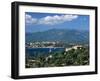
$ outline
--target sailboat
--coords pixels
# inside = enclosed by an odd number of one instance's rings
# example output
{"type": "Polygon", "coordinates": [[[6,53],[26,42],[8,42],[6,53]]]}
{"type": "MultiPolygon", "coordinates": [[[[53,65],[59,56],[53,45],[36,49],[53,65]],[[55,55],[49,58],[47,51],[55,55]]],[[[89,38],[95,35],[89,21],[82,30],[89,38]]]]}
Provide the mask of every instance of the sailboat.
{"type": "Polygon", "coordinates": [[[52,51],[50,47],[49,50],[50,53],[52,51]]]}

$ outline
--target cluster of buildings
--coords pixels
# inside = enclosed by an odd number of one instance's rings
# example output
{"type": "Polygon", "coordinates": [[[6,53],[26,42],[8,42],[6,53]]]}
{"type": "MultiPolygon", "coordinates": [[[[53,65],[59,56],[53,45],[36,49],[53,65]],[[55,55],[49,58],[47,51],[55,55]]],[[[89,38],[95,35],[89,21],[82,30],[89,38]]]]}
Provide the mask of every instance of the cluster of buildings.
{"type": "Polygon", "coordinates": [[[46,42],[42,41],[44,42],[32,42],[26,43],[26,45],[25,46],[30,48],[43,47],[62,47],[62,45],[64,45],[59,42],[46,42]]]}

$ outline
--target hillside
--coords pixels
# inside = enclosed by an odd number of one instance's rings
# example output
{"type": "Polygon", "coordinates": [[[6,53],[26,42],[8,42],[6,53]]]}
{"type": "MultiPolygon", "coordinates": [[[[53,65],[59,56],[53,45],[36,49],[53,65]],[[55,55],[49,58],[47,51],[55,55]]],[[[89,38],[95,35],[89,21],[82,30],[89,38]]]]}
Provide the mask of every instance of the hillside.
{"type": "Polygon", "coordinates": [[[72,30],[58,29],[52,29],[45,31],[41,32],[27,33],[26,34],[26,42],[41,41],[58,41],[70,43],[88,43],[89,39],[89,32],[84,30],[83,31],[81,30],[82,31],[76,30],[72,30]]]}

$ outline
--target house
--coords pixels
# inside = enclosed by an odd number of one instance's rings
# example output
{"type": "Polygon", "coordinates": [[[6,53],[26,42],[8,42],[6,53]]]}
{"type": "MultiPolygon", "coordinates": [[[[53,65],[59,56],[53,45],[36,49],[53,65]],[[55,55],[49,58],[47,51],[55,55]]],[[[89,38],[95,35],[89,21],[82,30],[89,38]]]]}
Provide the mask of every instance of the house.
{"type": "Polygon", "coordinates": [[[75,45],[77,46],[74,46],[70,48],[66,48],[65,51],[68,51],[74,49],[81,48],[83,46],[79,45],[75,45]]]}

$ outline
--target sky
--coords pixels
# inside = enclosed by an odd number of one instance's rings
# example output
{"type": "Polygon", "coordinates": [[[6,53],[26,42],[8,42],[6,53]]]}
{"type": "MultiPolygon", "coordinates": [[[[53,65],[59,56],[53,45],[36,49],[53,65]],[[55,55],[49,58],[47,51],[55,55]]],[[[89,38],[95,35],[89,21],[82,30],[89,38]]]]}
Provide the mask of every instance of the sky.
{"type": "Polygon", "coordinates": [[[82,30],[89,30],[89,15],[83,15],[69,14],[62,14],[48,13],[39,13],[29,12],[25,12],[25,32],[39,32],[46,31],[52,29],[64,29],[69,30],[67,29],[82,30]]]}

